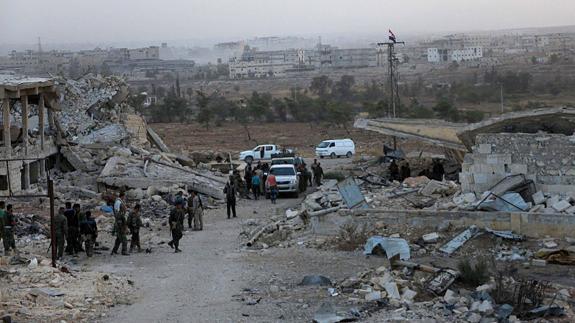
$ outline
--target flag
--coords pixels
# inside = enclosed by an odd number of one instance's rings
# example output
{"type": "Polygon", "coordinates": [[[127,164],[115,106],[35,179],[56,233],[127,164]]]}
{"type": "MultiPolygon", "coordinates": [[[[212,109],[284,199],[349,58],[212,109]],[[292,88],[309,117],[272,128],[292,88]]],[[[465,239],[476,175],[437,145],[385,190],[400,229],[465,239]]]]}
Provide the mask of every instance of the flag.
{"type": "Polygon", "coordinates": [[[390,40],[394,43],[396,43],[396,38],[393,32],[389,29],[389,40],[390,40]]]}

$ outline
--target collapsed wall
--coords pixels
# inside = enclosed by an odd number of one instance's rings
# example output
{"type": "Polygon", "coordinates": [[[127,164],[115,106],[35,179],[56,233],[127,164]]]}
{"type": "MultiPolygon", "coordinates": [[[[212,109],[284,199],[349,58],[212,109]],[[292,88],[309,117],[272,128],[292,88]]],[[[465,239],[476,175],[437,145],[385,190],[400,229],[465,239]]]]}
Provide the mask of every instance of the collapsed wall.
{"type": "Polygon", "coordinates": [[[535,183],[537,189],[546,193],[557,193],[566,194],[575,193],[575,137],[558,134],[538,133],[534,134],[520,133],[488,133],[476,135],[475,144],[472,148],[472,153],[466,155],[459,178],[462,187],[462,191],[480,194],[488,190],[501,180],[510,175],[523,174],[535,183]]]}

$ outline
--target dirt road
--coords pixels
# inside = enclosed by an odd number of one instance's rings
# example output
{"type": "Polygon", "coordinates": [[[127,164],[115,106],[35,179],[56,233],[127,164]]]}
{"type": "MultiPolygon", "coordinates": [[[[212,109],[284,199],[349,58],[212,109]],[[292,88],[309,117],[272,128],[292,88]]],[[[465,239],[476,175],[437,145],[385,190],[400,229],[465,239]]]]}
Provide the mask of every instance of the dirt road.
{"type": "MultiPolygon", "coordinates": [[[[111,257],[111,262],[97,269],[128,274],[135,281],[141,292],[140,296],[133,305],[113,310],[106,321],[123,322],[227,322],[250,321],[248,317],[241,317],[243,303],[232,300],[232,295],[237,294],[246,287],[244,282],[258,274],[242,258],[238,237],[241,230],[241,223],[248,218],[265,217],[275,211],[268,199],[258,201],[242,201],[238,211],[239,218],[228,220],[225,214],[226,208],[206,211],[204,231],[198,232],[187,231],[180,243],[184,253],[176,254],[166,245],[161,246],[151,254],[138,254],[126,257],[111,257]],[[254,214],[256,208],[258,213],[254,214]]],[[[276,207],[283,208],[300,203],[299,199],[281,199],[276,207]]],[[[169,239],[167,229],[164,236],[169,239]]]]}

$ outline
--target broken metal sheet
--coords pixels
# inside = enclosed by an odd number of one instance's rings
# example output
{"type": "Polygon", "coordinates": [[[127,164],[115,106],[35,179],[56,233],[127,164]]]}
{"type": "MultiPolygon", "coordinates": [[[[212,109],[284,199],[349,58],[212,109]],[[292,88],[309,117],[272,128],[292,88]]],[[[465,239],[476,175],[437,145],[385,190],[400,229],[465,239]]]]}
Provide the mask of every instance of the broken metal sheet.
{"type": "Polygon", "coordinates": [[[458,235],[438,250],[450,255],[458,249],[464,244],[478,233],[479,230],[474,224],[467,229],[458,235]]]}
{"type": "Polygon", "coordinates": [[[349,177],[344,180],[338,183],[337,182],[337,187],[342,197],[349,209],[357,208],[361,209],[365,209],[369,208],[364,196],[361,192],[358,186],[353,177],[349,177]]]}
{"type": "Polygon", "coordinates": [[[30,289],[30,294],[35,296],[44,295],[51,297],[63,296],[65,293],[57,289],[49,288],[35,288],[31,290],[30,289]]]}
{"type": "Polygon", "coordinates": [[[426,289],[432,292],[437,295],[442,295],[455,281],[459,276],[459,272],[451,269],[447,269],[440,272],[432,279],[426,284],[426,289]]]}
{"type": "Polygon", "coordinates": [[[523,319],[530,319],[548,317],[560,317],[565,315],[565,310],[561,307],[557,305],[544,305],[546,306],[541,306],[531,310],[528,312],[524,314],[523,319]]]}
{"type": "Polygon", "coordinates": [[[314,316],[313,322],[320,323],[326,323],[349,322],[356,321],[359,317],[352,312],[354,311],[348,311],[346,312],[342,311],[338,311],[333,304],[329,303],[323,303],[320,307],[316,312],[314,316]]]}
{"type": "Polygon", "coordinates": [[[396,255],[399,255],[401,260],[406,260],[410,259],[410,252],[409,245],[405,239],[397,238],[392,238],[377,236],[373,236],[368,239],[365,245],[364,250],[364,254],[367,255],[373,254],[374,249],[378,246],[384,250],[388,259],[390,259],[396,255]]]}
{"type": "Polygon", "coordinates": [[[511,231],[504,231],[492,230],[489,228],[485,228],[486,232],[493,234],[504,239],[516,241],[521,241],[525,240],[525,236],[519,234],[515,234],[511,231]]]}
{"type": "Polygon", "coordinates": [[[520,194],[512,192],[508,192],[501,196],[491,193],[494,199],[487,200],[487,199],[478,204],[477,208],[483,210],[492,211],[515,212],[521,212],[529,210],[529,206],[521,196],[520,194]]]}

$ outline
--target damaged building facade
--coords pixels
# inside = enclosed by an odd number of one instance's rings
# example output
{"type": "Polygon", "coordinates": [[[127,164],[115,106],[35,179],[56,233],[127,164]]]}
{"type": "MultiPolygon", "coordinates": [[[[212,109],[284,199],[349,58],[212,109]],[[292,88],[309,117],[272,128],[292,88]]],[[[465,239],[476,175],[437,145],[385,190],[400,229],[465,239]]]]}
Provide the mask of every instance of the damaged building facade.
{"type": "Polygon", "coordinates": [[[2,124],[3,128],[2,135],[0,171],[0,188],[1,194],[8,195],[27,189],[33,184],[39,182],[46,174],[46,170],[55,166],[58,151],[56,143],[55,130],[54,107],[56,96],[53,80],[42,78],[19,77],[12,75],[0,75],[0,99],[2,103],[2,124]]]}
{"type": "Polygon", "coordinates": [[[572,133],[575,128],[575,109],[559,107],[524,112],[512,113],[475,124],[470,125],[460,130],[459,135],[462,141],[470,151],[465,157],[459,179],[464,192],[473,192],[480,194],[508,176],[522,174],[534,183],[537,189],[547,194],[559,194],[570,195],[575,193],[575,138],[572,133]]]}
{"type": "MultiPolygon", "coordinates": [[[[445,159],[455,161],[461,165],[458,191],[451,202],[446,203],[415,211],[391,210],[371,210],[378,214],[388,214],[393,218],[410,217],[420,219],[431,216],[436,222],[443,218],[483,226],[496,227],[502,230],[510,230],[532,236],[567,236],[573,230],[575,222],[572,216],[575,212],[575,141],[575,109],[566,107],[556,107],[509,113],[474,124],[459,124],[428,121],[424,122],[399,119],[358,119],[355,123],[356,127],[387,135],[421,141],[443,150],[445,159]]],[[[446,183],[432,181],[438,187],[446,183]]]]}

